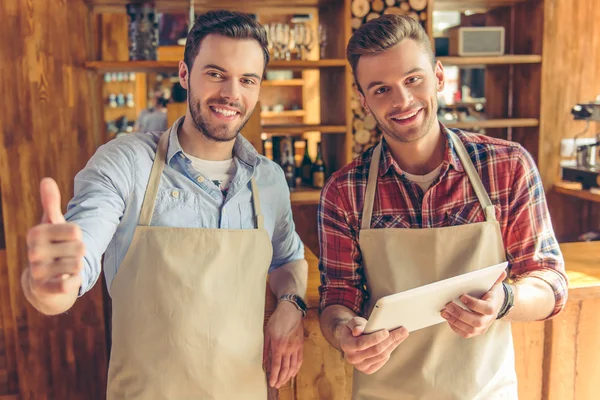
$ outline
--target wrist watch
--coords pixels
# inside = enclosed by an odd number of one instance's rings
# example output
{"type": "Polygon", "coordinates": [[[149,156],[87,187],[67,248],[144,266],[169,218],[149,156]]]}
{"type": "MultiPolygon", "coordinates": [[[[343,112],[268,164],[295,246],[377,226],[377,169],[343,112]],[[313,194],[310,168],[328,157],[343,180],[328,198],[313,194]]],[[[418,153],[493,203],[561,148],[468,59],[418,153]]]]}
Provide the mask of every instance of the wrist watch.
{"type": "Polygon", "coordinates": [[[284,294],[279,298],[278,303],[282,301],[286,301],[290,302],[295,305],[298,310],[301,311],[303,317],[306,315],[307,309],[306,305],[304,301],[300,296],[293,294],[284,294]]]}
{"type": "Polygon", "coordinates": [[[507,315],[510,310],[514,307],[514,293],[512,287],[508,284],[502,282],[503,287],[505,296],[504,302],[498,314],[496,319],[500,319],[507,315]]]}

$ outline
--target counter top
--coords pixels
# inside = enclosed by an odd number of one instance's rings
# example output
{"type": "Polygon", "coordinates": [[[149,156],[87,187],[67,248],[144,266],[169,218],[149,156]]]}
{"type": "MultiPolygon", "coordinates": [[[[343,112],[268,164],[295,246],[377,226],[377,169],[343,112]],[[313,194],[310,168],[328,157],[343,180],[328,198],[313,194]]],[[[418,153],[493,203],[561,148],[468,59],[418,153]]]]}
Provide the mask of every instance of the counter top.
{"type": "Polygon", "coordinates": [[[560,246],[565,262],[567,274],[569,281],[569,298],[575,297],[579,299],[589,297],[600,297],[600,240],[593,242],[583,242],[561,243],[560,246]]]}

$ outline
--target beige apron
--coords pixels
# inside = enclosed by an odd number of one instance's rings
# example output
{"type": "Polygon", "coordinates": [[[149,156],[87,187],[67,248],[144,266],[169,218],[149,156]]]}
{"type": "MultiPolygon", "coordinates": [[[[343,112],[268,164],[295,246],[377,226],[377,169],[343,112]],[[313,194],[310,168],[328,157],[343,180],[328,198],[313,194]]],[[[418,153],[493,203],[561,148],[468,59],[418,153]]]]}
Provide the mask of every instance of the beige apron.
{"type": "MultiPolygon", "coordinates": [[[[414,399],[441,400],[485,400],[517,398],[516,376],[514,368],[514,356],[510,323],[496,320],[486,334],[466,340],[452,331],[447,322],[414,332],[393,352],[389,361],[378,371],[371,375],[354,370],[353,398],[363,400],[410,400],[414,399]]],[[[371,220],[376,189],[381,149],[381,142],[375,149],[370,167],[359,241],[365,267],[365,273],[369,292],[368,315],[379,298],[492,265],[505,261],[505,252],[499,227],[493,206],[463,144],[452,132],[451,138],[486,216],[485,222],[439,228],[411,229],[370,229],[371,220]]]]}
{"type": "Polygon", "coordinates": [[[229,400],[238,398],[263,400],[267,398],[266,378],[262,368],[263,326],[267,272],[271,261],[272,249],[270,238],[264,228],[256,184],[252,178],[252,193],[257,229],[239,230],[166,227],[150,226],[157,192],[165,162],[168,137],[167,132],[161,136],[139,219],[132,242],[112,284],[112,344],[107,395],[108,400],[165,400],[210,399],[229,400]]]}

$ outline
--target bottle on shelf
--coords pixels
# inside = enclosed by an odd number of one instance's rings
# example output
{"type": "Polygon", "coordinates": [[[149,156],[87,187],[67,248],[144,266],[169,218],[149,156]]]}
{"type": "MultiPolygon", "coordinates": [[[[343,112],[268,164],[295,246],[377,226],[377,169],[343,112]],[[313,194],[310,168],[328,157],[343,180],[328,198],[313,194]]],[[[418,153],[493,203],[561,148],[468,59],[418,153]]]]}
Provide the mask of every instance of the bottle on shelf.
{"type": "Polygon", "coordinates": [[[135,106],[134,97],[133,93],[128,93],[126,97],[126,105],[128,108],[132,108],[135,106]]]}
{"type": "Polygon", "coordinates": [[[108,99],[108,104],[110,108],[117,108],[117,95],[112,93],[110,93],[108,99]]]}
{"type": "Polygon", "coordinates": [[[302,183],[306,185],[312,185],[312,160],[309,154],[308,140],[304,140],[305,146],[304,154],[301,165],[301,173],[302,183]]]}
{"type": "Polygon", "coordinates": [[[289,136],[281,139],[282,150],[281,154],[282,158],[282,162],[281,166],[283,169],[288,186],[292,191],[296,186],[296,168],[294,158],[294,153],[292,147],[292,142],[289,136]]]}
{"type": "Polygon", "coordinates": [[[318,149],[316,158],[314,163],[312,167],[312,186],[316,188],[323,188],[325,181],[325,176],[326,170],[324,161],[322,155],[322,149],[321,142],[318,142],[318,149]]]}
{"type": "Polygon", "coordinates": [[[277,136],[272,136],[271,140],[272,146],[272,160],[276,163],[281,166],[283,162],[281,148],[282,150],[281,143],[281,137],[277,136]]]}

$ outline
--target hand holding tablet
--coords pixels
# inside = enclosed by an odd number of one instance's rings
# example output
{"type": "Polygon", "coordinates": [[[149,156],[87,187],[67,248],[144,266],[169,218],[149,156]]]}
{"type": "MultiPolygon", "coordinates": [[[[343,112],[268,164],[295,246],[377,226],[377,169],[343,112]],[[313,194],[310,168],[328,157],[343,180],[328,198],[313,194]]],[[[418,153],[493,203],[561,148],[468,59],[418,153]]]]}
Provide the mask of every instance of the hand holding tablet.
{"type": "MultiPolygon", "coordinates": [[[[507,268],[508,262],[502,263],[409,290],[380,298],[377,302],[366,325],[364,332],[366,334],[384,329],[391,330],[402,326],[411,332],[444,322],[441,312],[449,302],[453,302],[464,308],[463,304],[458,300],[460,296],[467,294],[478,299],[488,292],[507,268]]],[[[459,306],[451,305],[456,308],[459,306]]]]}

